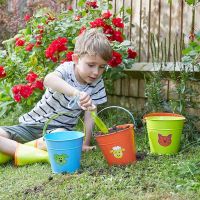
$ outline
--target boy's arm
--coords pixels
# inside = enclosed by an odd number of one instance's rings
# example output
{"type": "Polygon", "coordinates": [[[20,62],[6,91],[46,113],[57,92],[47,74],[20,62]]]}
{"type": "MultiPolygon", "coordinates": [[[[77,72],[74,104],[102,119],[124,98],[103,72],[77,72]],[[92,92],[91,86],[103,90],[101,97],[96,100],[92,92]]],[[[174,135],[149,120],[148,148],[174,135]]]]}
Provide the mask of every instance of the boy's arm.
{"type": "MultiPolygon", "coordinates": [[[[95,146],[90,146],[90,141],[92,136],[93,126],[94,128],[94,123],[90,113],[90,111],[85,111],[84,116],[84,122],[86,130],[86,134],[85,139],[83,145],[83,151],[87,151],[95,148],[95,146]]],[[[97,111],[95,110],[97,109],[93,110],[93,111],[97,111]]]]}
{"type": "Polygon", "coordinates": [[[52,73],[47,74],[44,80],[44,86],[48,87],[49,88],[53,89],[53,90],[66,95],[69,96],[78,96],[80,97],[79,102],[80,106],[83,110],[92,109],[93,111],[93,107],[91,97],[85,92],[81,92],[69,84],[64,80],[62,78],[60,74],[61,73],[56,72],[52,72],[52,73]]]}
{"type": "Polygon", "coordinates": [[[62,79],[60,74],[56,72],[52,72],[52,73],[47,74],[45,78],[44,79],[44,86],[48,87],[54,90],[55,91],[62,93],[68,96],[74,96],[79,95],[80,92],[75,88],[73,87],[65,81],[62,79]]]}

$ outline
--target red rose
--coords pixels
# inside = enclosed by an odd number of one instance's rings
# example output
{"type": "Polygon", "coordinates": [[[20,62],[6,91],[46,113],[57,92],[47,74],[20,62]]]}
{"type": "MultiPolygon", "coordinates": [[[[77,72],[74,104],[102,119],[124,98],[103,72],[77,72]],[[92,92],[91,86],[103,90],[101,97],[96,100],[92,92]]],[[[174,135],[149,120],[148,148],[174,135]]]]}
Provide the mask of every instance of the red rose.
{"type": "Polygon", "coordinates": [[[43,43],[38,41],[37,41],[35,45],[37,47],[38,47],[43,43]]]}
{"type": "Polygon", "coordinates": [[[30,21],[31,16],[28,14],[27,13],[24,17],[24,19],[26,22],[30,21]]]}
{"type": "Polygon", "coordinates": [[[0,78],[2,78],[6,77],[6,73],[4,67],[2,66],[0,66],[0,78]]]}
{"type": "Polygon", "coordinates": [[[66,55],[67,61],[72,61],[72,56],[74,53],[72,50],[70,53],[69,51],[66,55]]]}
{"type": "Polygon", "coordinates": [[[44,90],[43,80],[36,80],[32,85],[31,83],[31,88],[33,89],[37,89],[35,88],[42,90],[44,90]]]}
{"type": "Polygon", "coordinates": [[[72,11],[73,9],[71,5],[69,5],[68,7],[67,5],[67,10],[68,10],[72,11]]]}
{"type": "Polygon", "coordinates": [[[24,46],[25,42],[25,41],[19,38],[16,38],[16,42],[15,45],[18,46],[24,46]]]}
{"type": "Polygon", "coordinates": [[[86,6],[94,8],[98,8],[97,2],[96,1],[92,2],[88,1],[86,2],[86,6]]]}
{"type": "Polygon", "coordinates": [[[124,28],[124,24],[122,23],[122,19],[120,18],[113,18],[112,21],[113,25],[115,25],[115,26],[120,28],[124,28]]]}
{"type": "Polygon", "coordinates": [[[127,53],[128,51],[128,58],[133,59],[135,59],[137,56],[137,52],[132,50],[133,49],[128,48],[127,53]]]}
{"type": "Polygon", "coordinates": [[[44,30],[42,28],[40,31],[39,29],[39,33],[42,35],[44,32],[44,30]]]}
{"type": "Polygon", "coordinates": [[[24,98],[28,98],[33,92],[33,88],[32,90],[31,86],[27,85],[21,85],[20,95],[24,98]]]}
{"type": "Polygon", "coordinates": [[[36,26],[39,28],[37,29],[41,29],[45,28],[41,25],[36,26]]]}
{"type": "Polygon", "coordinates": [[[26,46],[25,50],[30,52],[31,50],[32,52],[32,48],[34,47],[34,44],[30,43],[26,46]]]}
{"type": "Polygon", "coordinates": [[[45,52],[46,59],[47,58],[48,58],[52,60],[53,62],[57,62],[59,57],[59,53],[63,51],[67,50],[67,49],[66,45],[68,41],[67,38],[64,38],[58,37],[58,39],[54,40],[48,47],[45,52]]]}
{"type": "Polygon", "coordinates": [[[103,28],[104,35],[105,34],[107,34],[112,35],[114,32],[113,28],[109,25],[105,25],[103,28]]]}
{"type": "Polygon", "coordinates": [[[35,81],[38,77],[38,75],[33,72],[31,72],[26,76],[26,80],[30,83],[36,82],[35,81]]]}
{"type": "Polygon", "coordinates": [[[103,20],[104,19],[98,18],[94,20],[95,21],[90,22],[90,26],[91,28],[100,27],[104,27],[106,25],[103,20]]]}
{"type": "Polygon", "coordinates": [[[107,36],[108,40],[110,41],[114,41],[115,40],[112,34],[111,36],[107,36]]]}
{"type": "Polygon", "coordinates": [[[117,67],[120,63],[121,65],[122,59],[122,55],[119,53],[115,51],[113,51],[112,59],[107,63],[112,67],[117,67]]]}
{"type": "Polygon", "coordinates": [[[20,93],[22,85],[20,84],[18,85],[16,85],[12,87],[13,96],[15,101],[18,102],[22,101],[21,100],[21,94],[20,93]]]}
{"type": "Polygon", "coordinates": [[[119,31],[114,31],[113,36],[114,40],[115,40],[121,43],[122,41],[123,43],[123,39],[124,40],[121,32],[119,31]]]}
{"type": "Polygon", "coordinates": [[[16,102],[20,102],[21,100],[21,95],[20,94],[16,94],[14,95],[14,99],[16,102]]]}
{"type": "Polygon", "coordinates": [[[24,85],[20,84],[19,85],[15,85],[12,89],[12,93],[13,91],[15,101],[20,102],[21,98],[21,96],[25,98],[27,98],[33,93],[33,89],[28,85],[24,85]]]}
{"type": "Polygon", "coordinates": [[[104,19],[108,19],[113,15],[109,12],[111,11],[108,11],[104,13],[103,12],[102,17],[104,19]]]}
{"type": "Polygon", "coordinates": [[[86,27],[84,26],[82,27],[81,28],[79,32],[79,35],[85,31],[86,29],[86,27]]]}
{"type": "Polygon", "coordinates": [[[13,94],[18,94],[20,92],[21,88],[22,85],[20,84],[18,85],[16,85],[12,87],[12,90],[13,94]]]}

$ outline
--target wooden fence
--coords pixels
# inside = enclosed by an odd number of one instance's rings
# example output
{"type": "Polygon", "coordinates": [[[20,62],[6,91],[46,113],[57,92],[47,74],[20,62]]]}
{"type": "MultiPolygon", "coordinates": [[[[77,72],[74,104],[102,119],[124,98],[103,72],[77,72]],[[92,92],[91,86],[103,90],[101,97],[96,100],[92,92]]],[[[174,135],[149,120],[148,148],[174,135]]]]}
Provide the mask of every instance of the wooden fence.
{"type": "MultiPolygon", "coordinates": [[[[172,1],[164,0],[112,0],[113,8],[113,13],[118,13],[121,7],[124,8],[121,14],[121,18],[126,14],[126,10],[130,7],[131,13],[129,19],[129,23],[125,26],[127,38],[132,41],[135,48],[138,52],[139,56],[139,62],[149,62],[152,60],[152,56],[154,56],[165,61],[169,61],[180,60],[181,56],[181,53],[185,43],[187,43],[190,34],[195,32],[200,29],[200,20],[198,20],[200,17],[200,5],[195,7],[189,6],[186,4],[184,0],[176,0],[172,1]],[[153,41],[156,46],[156,52],[152,55],[151,46],[153,41]],[[156,38],[151,38],[153,34],[156,38]]],[[[72,3],[76,8],[77,4],[77,0],[72,3]]]]}
{"type": "MultiPolygon", "coordinates": [[[[128,8],[130,12],[129,21],[126,25],[125,32],[127,39],[131,40],[134,46],[138,53],[139,57],[139,62],[151,62],[153,57],[160,60],[166,61],[179,61],[181,57],[181,53],[185,43],[187,43],[190,34],[195,32],[200,29],[200,20],[198,20],[200,17],[200,5],[195,7],[189,6],[186,4],[184,0],[175,0],[171,1],[165,0],[113,0],[109,2],[111,2],[113,6],[113,13],[119,13],[120,9],[123,7],[121,14],[121,18],[126,15],[126,11],[128,8]],[[155,47],[156,51],[152,52],[152,44],[155,47]]],[[[52,7],[57,11],[61,9],[66,8],[67,5],[71,5],[75,8],[77,8],[78,2],[80,0],[71,0],[65,1],[61,0],[57,1],[49,0],[44,1],[32,0],[8,0],[8,10],[11,12],[16,12],[21,13],[26,11],[27,7],[32,8],[36,4],[43,6],[48,6],[52,7]]]]}

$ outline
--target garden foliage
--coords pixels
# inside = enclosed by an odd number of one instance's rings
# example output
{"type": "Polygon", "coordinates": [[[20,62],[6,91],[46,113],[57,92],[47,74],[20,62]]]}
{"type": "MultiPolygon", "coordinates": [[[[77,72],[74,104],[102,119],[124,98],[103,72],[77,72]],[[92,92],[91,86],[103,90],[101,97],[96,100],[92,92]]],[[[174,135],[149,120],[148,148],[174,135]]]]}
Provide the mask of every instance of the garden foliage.
{"type": "Polygon", "coordinates": [[[187,123],[185,123],[184,138],[184,144],[186,145],[191,142],[198,141],[199,143],[199,130],[198,123],[200,119],[199,116],[189,114],[188,110],[192,108],[193,109],[199,109],[198,105],[192,101],[192,97],[193,98],[198,95],[197,91],[194,91],[193,87],[191,83],[195,81],[199,83],[199,78],[195,76],[195,72],[200,72],[200,32],[190,33],[189,38],[189,42],[186,47],[183,51],[182,61],[180,65],[174,60],[174,69],[179,66],[179,74],[175,70],[170,73],[170,78],[176,86],[172,90],[174,97],[168,101],[165,96],[163,88],[164,86],[164,82],[165,76],[163,75],[162,68],[165,63],[161,60],[157,59],[154,59],[154,65],[160,70],[151,76],[150,78],[148,77],[146,81],[146,95],[148,99],[146,109],[147,112],[171,112],[178,113],[184,115],[187,119],[187,123]]]}
{"type": "Polygon", "coordinates": [[[130,67],[136,58],[137,54],[131,46],[130,42],[125,40],[124,27],[127,19],[127,15],[123,19],[119,17],[120,13],[114,15],[111,13],[112,5],[107,1],[98,1],[100,2],[80,0],[78,4],[79,8],[75,10],[70,6],[65,10],[59,13],[54,13],[49,10],[41,10],[32,16],[26,14],[24,17],[26,24],[24,28],[20,30],[16,36],[3,42],[5,49],[0,51],[0,94],[1,108],[3,108],[1,115],[6,111],[7,106],[12,104],[13,109],[19,103],[24,107],[31,106],[37,101],[43,92],[44,88],[43,84],[43,80],[46,74],[54,70],[56,66],[66,61],[71,61],[76,38],[80,34],[86,29],[94,28],[98,28],[107,36],[111,43],[113,50],[113,57],[109,62],[108,68],[104,75],[105,81],[107,84],[112,82],[113,80],[121,77],[123,69],[130,67]]]}

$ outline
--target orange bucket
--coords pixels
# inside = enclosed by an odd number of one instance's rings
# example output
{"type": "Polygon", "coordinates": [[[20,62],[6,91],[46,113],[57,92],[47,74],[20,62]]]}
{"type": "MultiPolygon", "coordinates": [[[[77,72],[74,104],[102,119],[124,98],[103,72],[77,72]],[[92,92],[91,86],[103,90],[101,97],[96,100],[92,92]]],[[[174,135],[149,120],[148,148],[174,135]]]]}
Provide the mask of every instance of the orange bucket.
{"type": "Polygon", "coordinates": [[[123,128],[123,130],[120,130],[116,132],[108,134],[109,135],[102,135],[96,136],[96,140],[106,160],[109,165],[124,165],[132,163],[136,161],[136,151],[133,124],[125,124],[123,125],[118,125],[117,128],[123,128]]]}

